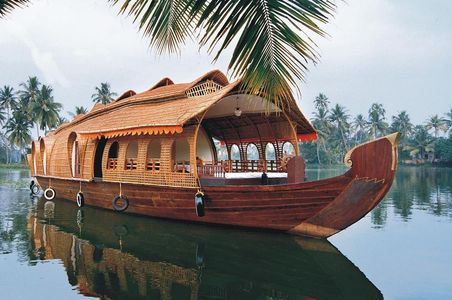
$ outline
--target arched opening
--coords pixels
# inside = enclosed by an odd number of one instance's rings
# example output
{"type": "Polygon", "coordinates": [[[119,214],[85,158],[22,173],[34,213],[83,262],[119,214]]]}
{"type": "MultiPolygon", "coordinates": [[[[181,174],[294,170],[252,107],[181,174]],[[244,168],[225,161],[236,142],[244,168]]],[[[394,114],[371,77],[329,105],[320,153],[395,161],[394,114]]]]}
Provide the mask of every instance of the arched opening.
{"type": "Polygon", "coordinates": [[[42,137],[40,140],[40,155],[42,160],[43,172],[44,175],[47,175],[47,156],[44,139],[42,137]]]}
{"type": "Polygon", "coordinates": [[[234,143],[231,147],[230,153],[231,159],[232,160],[240,161],[241,160],[240,155],[239,147],[235,144],[234,143]]]}
{"type": "Polygon", "coordinates": [[[160,171],[160,167],[161,149],[161,141],[160,139],[156,139],[154,140],[153,140],[148,144],[147,151],[146,169],[152,171],[160,171]]]}
{"type": "Polygon", "coordinates": [[[125,165],[125,169],[128,170],[136,170],[137,168],[138,147],[138,142],[136,141],[134,141],[129,143],[126,150],[125,165]]]}
{"type": "Polygon", "coordinates": [[[96,150],[94,160],[94,177],[97,178],[102,178],[102,165],[103,155],[107,141],[108,140],[104,138],[100,138],[97,142],[96,150]]]}
{"type": "Polygon", "coordinates": [[[241,170],[241,166],[242,166],[240,151],[238,146],[239,145],[233,144],[230,149],[230,159],[228,163],[228,166],[226,167],[227,171],[238,172],[241,170]]]}
{"type": "Polygon", "coordinates": [[[267,143],[265,149],[266,164],[267,170],[268,171],[276,172],[277,171],[276,160],[276,151],[274,145],[271,143],[267,143]]]}
{"type": "Polygon", "coordinates": [[[249,143],[247,147],[247,160],[259,160],[259,152],[257,146],[253,143],[249,143]]]}
{"type": "Polygon", "coordinates": [[[190,163],[190,146],[186,138],[179,138],[173,142],[172,151],[172,156],[174,164],[173,172],[179,172],[186,173],[191,172],[190,163]]]}
{"type": "Polygon", "coordinates": [[[253,143],[249,143],[246,150],[247,160],[247,165],[246,170],[253,172],[258,171],[259,157],[259,152],[257,146],[253,143]]]}
{"type": "Polygon", "coordinates": [[[33,174],[34,176],[37,172],[36,154],[36,145],[34,140],[32,143],[32,151],[31,149],[32,157],[32,166],[33,174]]]}
{"type": "Polygon", "coordinates": [[[292,143],[290,142],[285,142],[283,145],[283,157],[291,157],[295,156],[295,149],[292,143]]]}
{"type": "Polygon", "coordinates": [[[217,157],[218,161],[224,161],[228,160],[228,154],[226,145],[220,141],[214,138],[213,137],[213,142],[216,149],[217,157]]]}
{"type": "Polygon", "coordinates": [[[212,146],[212,142],[208,136],[203,128],[201,127],[198,132],[196,147],[196,152],[197,164],[200,165],[208,164],[212,164],[214,160],[214,156],[212,146]]]}
{"type": "Polygon", "coordinates": [[[119,143],[116,141],[112,143],[109,149],[108,155],[107,168],[108,169],[117,169],[118,157],[119,147],[119,143]]]}
{"type": "Polygon", "coordinates": [[[77,135],[74,131],[69,135],[68,142],[68,153],[71,170],[71,173],[72,177],[79,177],[80,175],[80,161],[79,144],[77,140],[77,135]]]}

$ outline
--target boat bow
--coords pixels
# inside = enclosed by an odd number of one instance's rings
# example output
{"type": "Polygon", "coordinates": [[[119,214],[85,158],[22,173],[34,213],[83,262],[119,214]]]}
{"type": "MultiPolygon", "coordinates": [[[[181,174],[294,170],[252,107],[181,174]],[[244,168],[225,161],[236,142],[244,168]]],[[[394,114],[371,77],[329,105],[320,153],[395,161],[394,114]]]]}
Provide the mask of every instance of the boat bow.
{"type": "Polygon", "coordinates": [[[397,150],[400,133],[396,133],[359,145],[350,150],[345,156],[344,161],[347,166],[352,168],[344,175],[352,179],[349,183],[334,201],[333,201],[316,214],[290,230],[291,233],[326,238],[346,228],[359,220],[374,208],[383,198],[391,187],[397,167],[397,150]]]}

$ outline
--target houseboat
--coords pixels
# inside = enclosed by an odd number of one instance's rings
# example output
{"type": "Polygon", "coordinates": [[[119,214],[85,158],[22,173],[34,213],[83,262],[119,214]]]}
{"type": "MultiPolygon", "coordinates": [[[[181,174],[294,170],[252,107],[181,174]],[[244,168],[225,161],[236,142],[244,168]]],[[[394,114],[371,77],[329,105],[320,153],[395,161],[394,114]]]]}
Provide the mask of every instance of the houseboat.
{"type": "Polygon", "coordinates": [[[44,197],[49,200],[57,197],[73,201],[77,206],[89,205],[134,214],[187,221],[266,229],[316,237],[329,237],[359,220],[379,203],[391,186],[397,166],[398,133],[377,139],[355,147],[346,154],[344,161],[350,169],[343,175],[319,181],[306,181],[304,160],[299,151],[298,142],[315,140],[318,134],[299,109],[293,96],[289,95],[282,110],[262,95],[249,93],[239,79],[231,84],[222,72],[214,70],[189,83],[175,83],[169,78],[164,78],[140,94],[130,90],[108,105],[96,104],[89,113],[75,117],[71,122],[62,125],[47,135],[32,142],[32,150],[28,158],[32,175],[36,179],[31,185],[32,192],[37,193],[38,185],[44,190],[44,197]]]}

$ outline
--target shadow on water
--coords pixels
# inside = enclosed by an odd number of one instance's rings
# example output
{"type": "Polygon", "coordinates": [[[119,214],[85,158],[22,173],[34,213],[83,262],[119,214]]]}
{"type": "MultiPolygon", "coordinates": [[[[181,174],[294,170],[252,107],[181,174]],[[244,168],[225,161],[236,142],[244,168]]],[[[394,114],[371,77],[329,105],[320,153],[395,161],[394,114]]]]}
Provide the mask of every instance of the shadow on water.
{"type": "Polygon", "coordinates": [[[217,228],[131,216],[88,207],[78,210],[73,203],[62,200],[50,202],[41,199],[29,213],[28,224],[32,248],[30,260],[60,259],[65,266],[69,282],[85,295],[119,299],[349,299],[383,299],[382,294],[356,266],[327,241],[295,237],[279,234],[272,234],[217,228]]]}

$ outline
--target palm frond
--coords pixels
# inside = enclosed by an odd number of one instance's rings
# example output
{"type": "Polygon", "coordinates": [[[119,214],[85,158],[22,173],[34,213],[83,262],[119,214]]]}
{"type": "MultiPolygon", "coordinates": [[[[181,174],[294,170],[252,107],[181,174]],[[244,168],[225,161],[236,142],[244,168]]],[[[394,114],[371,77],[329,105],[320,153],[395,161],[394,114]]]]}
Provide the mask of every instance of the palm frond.
{"type": "MultiPolygon", "coordinates": [[[[187,37],[191,37],[193,32],[193,27],[190,21],[192,19],[190,14],[191,10],[188,7],[190,1],[186,0],[167,0],[163,1],[153,0],[124,0],[119,13],[126,13],[130,16],[134,16],[134,22],[138,21],[140,29],[146,37],[150,38],[150,43],[151,47],[155,47],[160,54],[164,52],[179,52],[179,47],[183,44],[187,37]]],[[[110,0],[115,5],[121,0],[110,0]]]]}
{"type": "Polygon", "coordinates": [[[232,71],[232,75],[242,77],[245,87],[253,93],[263,93],[276,104],[284,107],[284,99],[290,98],[292,87],[296,87],[298,79],[303,81],[308,62],[317,63],[318,55],[315,44],[309,37],[308,32],[323,36],[325,32],[318,26],[318,22],[325,24],[335,7],[331,1],[263,0],[236,0],[232,1],[212,0],[206,6],[199,20],[198,26],[206,31],[201,40],[201,45],[209,45],[210,52],[218,47],[215,60],[237,39],[229,66],[232,71]]]}
{"type": "Polygon", "coordinates": [[[121,12],[134,16],[134,21],[139,22],[140,28],[159,52],[166,50],[176,52],[187,37],[200,36],[200,46],[207,46],[210,53],[216,51],[214,61],[218,59],[228,47],[233,47],[233,53],[228,67],[232,76],[242,78],[244,88],[254,94],[264,94],[274,103],[284,109],[287,104],[286,100],[292,101],[292,90],[303,79],[309,63],[316,63],[319,58],[316,45],[311,38],[312,35],[324,36],[325,32],[320,28],[320,24],[327,23],[335,9],[335,4],[329,0],[167,0],[109,0],[115,4],[122,2],[121,12]]]}
{"type": "Polygon", "coordinates": [[[30,0],[0,0],[0,17],[4,17],[7,13],[11,12],[12,10],[16,8],[25,6],[29,1],[30,0]]]}

